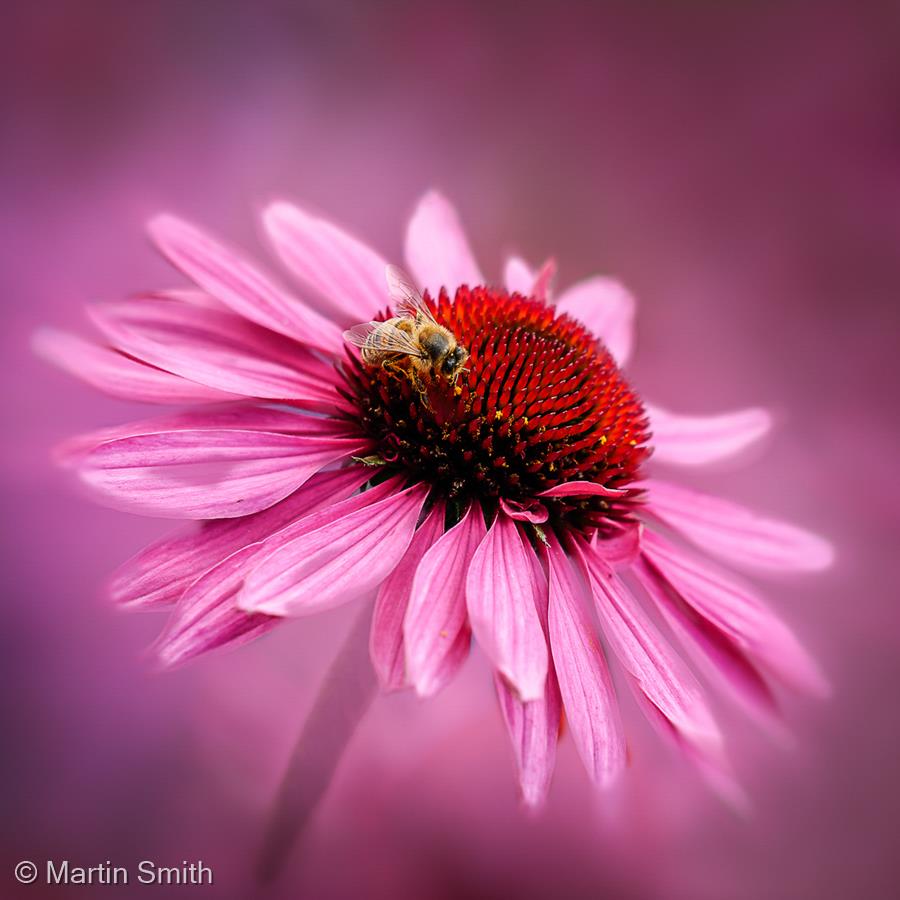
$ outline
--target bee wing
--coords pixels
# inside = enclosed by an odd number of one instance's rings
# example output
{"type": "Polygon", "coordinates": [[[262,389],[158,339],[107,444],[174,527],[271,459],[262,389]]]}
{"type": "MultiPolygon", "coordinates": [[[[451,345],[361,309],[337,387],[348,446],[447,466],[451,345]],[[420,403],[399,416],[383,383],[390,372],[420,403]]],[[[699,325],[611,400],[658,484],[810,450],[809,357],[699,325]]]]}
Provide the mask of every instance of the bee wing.
{"type": "Polygon", "coordinates": [[[404,271],[395,266],[389,265],[386,269],[386,278],[390,297],[396,312],[400,315],[416,318],[420,315],[433,324],[438,324],[418,290],[404,271]]]}
{"type": "Polygon", "coordinates": [[[389,321],[381,322],[373,321],[356,325],[344,332],[343,337],[349,343],[355,346],[385,353],[396,353],[422,359],[426,358],[423,352],[408,333],[398,328],[389,321]]]}
{"type": "Polygon", "coordinates": [[[382,323],[372,321],[355,325],[343,332],[343,337],[346,342],[354,346],[362,348],[370,343],[370,337],[382,323]]]}

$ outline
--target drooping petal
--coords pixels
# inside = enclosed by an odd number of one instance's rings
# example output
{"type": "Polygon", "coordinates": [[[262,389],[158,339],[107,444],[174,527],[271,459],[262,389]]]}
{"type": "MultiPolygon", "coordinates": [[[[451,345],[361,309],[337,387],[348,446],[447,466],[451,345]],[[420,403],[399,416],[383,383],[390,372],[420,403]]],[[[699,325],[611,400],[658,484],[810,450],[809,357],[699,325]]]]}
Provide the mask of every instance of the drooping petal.
{"type": "Polygon", "coordinates": [[[406,552],[396,567],[383,582],[377,593],[370,637],[370,654],[382,689],[386,691],[398,690],[407,685],[404,657],[403,624],[416,570],[423,556],[443,531],[445,509],[443,503],[437,503],[415,533],[406,552]]]}
{"type": "Polygon", "coordinates": [[[244,578],[261,545],[251,544],[235,552],[200,576],[185,592],[166,629],[156,644],[156,653],[163,667],[173,667],[207,651],[228,646],[238,646],[264,634],[284,620],[261,614],[249,614],[235,607],[235,599],[243,585],[244,578]]]}
{"type": "Polygon", "coordinates": [[[91,317],[109,340],[119,349],[148,363],[209,387],[246,396],[303,402],[315,409],[332,410],[338,397],[334,389],[334,369],[317,358],[305,348],[226,311],[207,309],[176,302],[145,298],[93,306],[90,310],[91,317]]]}
{"type": "Polygon", "coordinates": [[[314,290],[334,311],[336,320],[346,324],[370,320],[387,302],[384,278],[386,262],[369,247],[327,221],[316,218],[287,202],[275,202],[267,208],[263,216],[266,229],[280,258],[299,279],[314,290]]]}
{"type": "Polygon", "coordinates": [[[431,696],[445,683],[442,677],[448,655],[457,656],[458,646],[463,635],[468,646],[468,628],[466,610],[466,577],[473,554],[487,533],[479,504],[471,504],[460,522],[444,533],[424,555],[415,572],[403,625],[407,678],[421,697],[431,696]]]}
{"type": "Polygon", "coordinates": [[[438,693],[451,683],[470,656],[472,631],[467,625],[458,632],[455,642],[447,648],[440,661],[440,665],[436,667],[433,673],[430,694],[432,696],[438,693]]]}
{"type": "Polygon", "coordinates": [[[148,228],[152,237],[163,254],[198,285],[246,319],[328,354],[339,353],[342,345],[340,330],[334,323],[275,286],[267,277],[235,250],[223,246],[198,228],[173,216],[161,215],[150,221],[148,228]]]}
{"type": "Polygon", "coordinates": [[[291,534],[300,529],[286,529],[266,542],[271,548],[247,579],[238,604],[245,610],[279,615],[308,615],[349,601],[379,586],[401,560],[412,538],[419,514],[428,492],[426,485],[419,484],[341,516],[340,504],[329,512],[335,517],[317,527],[313,517],[309,518],[310,529],[291,539],[291,534]]]}
{"type": "Polygon", "coordinates": [[[772,424],[771,416],[765,409],[753,408],[712,416],[687,416],[675,414],[650,404],[644,404],[650,420],[655,460],[678,465],[703,465],[728,458],[738,453],[768,433],[772,424]]]}
{"type": "Polygon", "coordinates": [[[608,488],[598,483],[585,481],[573,481],[562,483],[539,493],[537,496],[548,497],[591,496],[598,496],[610,498],[618,498],[627,495],[627,490],[608,488]]]}
{"type": "Polygon", "coordinates": [[[44,328],[37,332],[33,340],[33,346],[38,355],[75,377],[112,396],[131,401],[164,404],[184,404],[217,402],[235,399],[234,395],[197,383],[129,357],[115,350],[54,329],[44,328]]]}
{"type": "Polygon", "coordinates": [[[495,686],[515,758],[522,801],[533,809],[539,809],[543,804],[547,795],[555,766],[556,750],[561,722],[562,705],[556,677],[551,666],[548,671],[543,698],[524,702],[499,674],[495,675],[495,686]]]}
{"type": "Polygon", "coordinates": [[[365,448],[365,442],[355,438],[310,437],[263,432],[222,429],[198,431],[186,430],[137,435],[109,441],[88,452],[79,463],[78,473],[82,480],[117,506],[132,511],[170,518],[224,518],[253,514],[288,496],[318,470],[365,448]]]}
{"type": "Polygon", "coordinates": [[[636,305],[634,298],[617,280],[603,277],[594,277],[574,285],[560,296],[556,304],[558,314],[566,314],[581,322],[605,344],[620,367],[627,362],[632,350],[634,335],[633,323],[636,305]]]}
{"type": "Polygon", "coordinates": [[[827,685],[820,669],[784,623],[750,590],[694,556],[676,547],[658,535],[647,531],[642,542],[644,555],[653,570],[648,573],[644,566],[642,580],[664,611],[677,609],[661,584],[660,580],[700,615],[738,645],[769,672],[789,686],[821,695],[827,692],[827,685]]]}
{"type": "Polygon", "coordinates": [[[484,279],[473,255],[455,209],[441,194],[431,191],[421,199],[409,223],[406,236],[405,255],[410,269],[421,287],[436,295],[442,286],[452,294],[461,285],[466,284],[472,287],[484,284],[484,279]]]}
{"type": "Polygon", "coordinates": [[[669,729],[678,740],[694,748],[706,758],[722,758],[721,736],[699,684],[684,662],[672,648],[618,577],[593,554],[588,545],[579,539],[572,542],[572,547],[590,588],[603,632],[612,650],[626,673],[638,699],[653,724],[669,729]]]}
{"type": "Polygon", "coordinates": [[[738,642],[701,615],[684,601],[671,587],[645,556],[636,562],[634,569],[636,576],[662,613],[665,620],[676,636],[717,688],[729,691],[732,697],[767,726],[777,723],[778,708],[776,698],[760,669],[738,642]]]}
{"type": "MultiPolygon", "coordinates": [[[[500,673],[495,673],[495,686],[514,755],[521,797],[524,804],[535,811],[542,806],[547,795],[555,766],[556,748],[562,724],[562,702],[553,662],[550,658],[543,695],[540,699],[523,701],[500,673]]],[[[529,560],[537,587],[537,611],[546,640],[548,628],[549,587],[543,564],[536,554],[531,553],[529,560]]]]}
{"type": "Polygon", "coordinates": [[[541,600],[538,580],[535,576],[530,557],[535,553],[525,540],[516,523],[501,511],[473,555],[466,581],[466,597],[470,623],[477,639],[494,666],[512,685],[523,701],[535,700],[543,697],[548,665],[547,645],[536,607],[541,600]]]}
{"type": "Polygon", "coordinates": [[[162,608],[175,602],[198,577],[243,547],[263,540],[286,526],[315,512],[319,509],[339,502],[350,496],[368,480],[370,474],[362,465],[318,473],[287,498],[258,513],[238,518],[213,520],[205,523],[198,529],[165,537],[139,552],[116,571],[109,584],[109,595],[118,604],[134,608],[162,608]]]}
{"type": "Polygon", "coordinates": [[[646,508],[650,514],[683,534],[703,549],[731,562],[760,569],[810,571],[825,569],[833,562],[833,549],[827,541],[798,527],[761,516],[736,503],[654,479],[646,482],[647,492],[646,508]]]}
{"type": "Polygon", "coordinates": [[[592,780],[601,787],[611,783],[624,768],[626,761],[625,741],[616,698],[602,649],[583,605],[584,593],[563,550],[552,537],[547,552],[549,564],[549,633],[552,656],[567,717],[579,754],[592,780]]]}

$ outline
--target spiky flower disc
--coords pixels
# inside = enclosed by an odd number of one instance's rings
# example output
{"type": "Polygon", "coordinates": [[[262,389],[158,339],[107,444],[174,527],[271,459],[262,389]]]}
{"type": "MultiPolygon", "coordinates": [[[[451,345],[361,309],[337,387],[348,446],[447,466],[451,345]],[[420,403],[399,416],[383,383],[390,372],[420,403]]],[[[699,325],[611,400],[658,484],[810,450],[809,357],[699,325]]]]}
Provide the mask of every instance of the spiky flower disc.
{"type": "MultiPolygon", "coordinates": [[[[443,378],[430,381],[425,397],[410,379],[382,367],[364,365],[354,357],[346,369],[350,397],[365,430],[375,440],[380,458],[391,468],[432,484],[434,493],[455,502],[460,509],[473,499],[495,508],[499,501],[526,505],[536,502],[539,493],[571,481],[589,481],[621,490],[634,481],[648,452],[648,422],[641,402],[627,383],[606,347],[576,321],[540,300],[490,288],[461,286],[452,298],[443,290],[437,302],[425,296],[439,323],[450,329],[470,354],[467,369],[453,386],[443,378]]],[[[629,514],[637,493],[629,490],[622,498],[584,497],[542,498],[552,521],[586,529],[629,514]]]]}

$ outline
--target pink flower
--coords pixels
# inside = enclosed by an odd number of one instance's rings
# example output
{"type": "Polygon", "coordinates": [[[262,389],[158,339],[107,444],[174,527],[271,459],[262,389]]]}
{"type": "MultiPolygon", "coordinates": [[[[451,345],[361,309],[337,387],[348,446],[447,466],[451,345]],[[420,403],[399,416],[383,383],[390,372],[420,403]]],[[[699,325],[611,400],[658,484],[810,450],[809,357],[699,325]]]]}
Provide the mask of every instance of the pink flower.
{"type": "MultiPolygon", "coordinates": [[[[626,765],[625,739],[608,665],[618,664],[649,719],[716,783],[729,783],[721,734],[700,684],[678,647],[751,710],[775,713],[773,683],[818,693],[827,689],[819,669],[785,626],[751,589],[707,560],[707,555],[757,570],[817,570],[830,564],[831,548],[820,538],[721,500],[647,476],[648,458],[693,467],[736,454],[767,431],[771,419],[759,408],[709,418],[683,417],[643,404],[620,372],[630,353],[635,301],[621,285],[604,278],[589,279],[551,298],[552,263],[535,273],[518,258],[507,262],[505,288],[487,286],[452,207],[436,193],[424,197],[408,226],[406,262],[425,295],[422,322],[431,316],[470,354],[457,378],[433,372],[413,377],[408,355],[391,356],[391,365],[369,364],[341,336],[347,326],[393,317],[382,257],[338,228],[283,202],[265,210],[265,228],[279,257],[298,281],[303,297],[284,291],[241,255],[181,220],[162,215],[149,225],[159,250],[196,285],[97,306],[89,314],[105,338],[101,345],[49,330],[37,336],[38,350],[61,367],[114,396],[190,409],[73,439],[60,456],[101,498],[128,511],[203,522],[152,545],[124,565],[112,579],[112,595],[123,607],[173,609],[157,651],[166,666],[258,637],[285,620],[367,597],[375,599],[369,651],[384,690],[412,686],[421,696],[432,696],[452,679],[469,654],[472,634],[494,667],[497,694],[515,753],[523,799],[539,806],[549,788],[563,713],[589,776],[598,786],[612,783],[626,765]]],[[[408,334],[419,319],[399,317],[408,334]]]]}

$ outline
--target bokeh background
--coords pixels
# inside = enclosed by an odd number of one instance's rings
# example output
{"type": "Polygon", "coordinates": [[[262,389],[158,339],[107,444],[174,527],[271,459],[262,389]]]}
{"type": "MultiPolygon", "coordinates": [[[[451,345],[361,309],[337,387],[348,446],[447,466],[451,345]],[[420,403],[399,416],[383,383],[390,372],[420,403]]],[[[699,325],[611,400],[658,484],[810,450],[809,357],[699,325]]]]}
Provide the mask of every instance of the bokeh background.
{"type": "MultiPolygon", "coordinates": [[[[535,262],[555,254],[563,284],[598,271],[621,276],[641,300],[634,381],[654,401],[699,414],[764,403],[778,413],[775,435],[738,464],[684,479],[817,530],[836,542],[839,563],[826,575],[767,581],[772,601],[822,661],[835,688],[830,703],[783,698],[796,739],[782,747],[724,708],[738,769],[756,808],[748,820],[731,814],[640,725],[632,735],[633,764],[624,785],[608,799],[592,797],[570,742],[564,743],[547,813],[534,822],[518,813],[511,760],[484,663],[474,656],[460,681],[431,704],[393,695],[372,708],[305,840],[272,895],[318,898],[878,898],[896,896],[899,879],[900,614],[898,610],[897,337],[900,326],[900,8],[896,3],[679,2],[554,4],[290,2],[6,2],[0,39],[3,443],[2,631],[0,635],[0,895],[18,896],[11,869],[18,859],[68,858],[73,864],[206,861],[217,883],[194,894],[252,897],[251,862],[275,787],[316,688],[355,611],[345,610],[296,623],[247,648],[159,676],[144,655],[162,620],[115,612],[103,599],[103,581],[114,566],[169,526],[92,506],[48,461],[52,444],[72,432],[136,417],[145,411],[99,396],[32,358],[28,338],[42,322],[82,330],[82,303],[178,282],[141,235],[144,218],[161,208],[180,212],[255,250],[261,247],[255,213],[269,198],[284,196],[331,215],[398,260],[404,221],[422,191],[436,185],[457,202],[485,270],[497,278],[504,253],[517,249],[535,262]]],[[[78,889],[33,887],[22,896],[64,896],[78,889]]]]}

